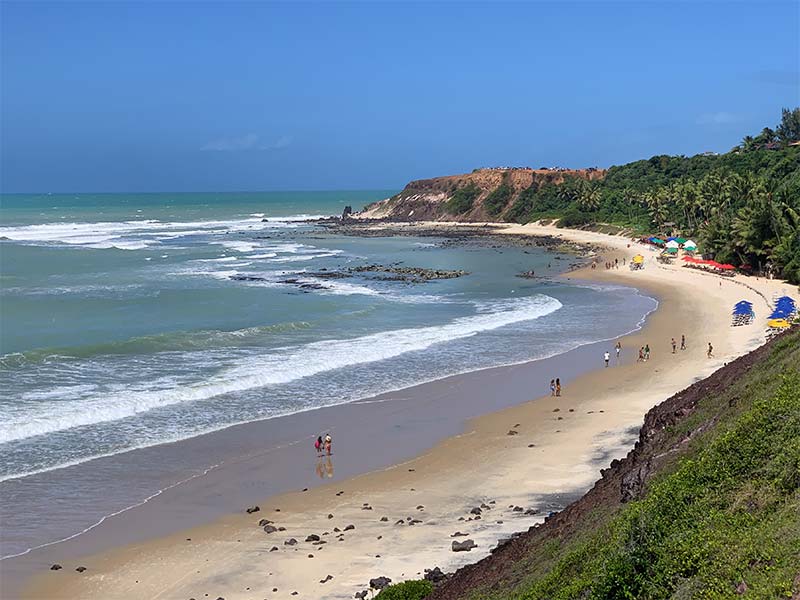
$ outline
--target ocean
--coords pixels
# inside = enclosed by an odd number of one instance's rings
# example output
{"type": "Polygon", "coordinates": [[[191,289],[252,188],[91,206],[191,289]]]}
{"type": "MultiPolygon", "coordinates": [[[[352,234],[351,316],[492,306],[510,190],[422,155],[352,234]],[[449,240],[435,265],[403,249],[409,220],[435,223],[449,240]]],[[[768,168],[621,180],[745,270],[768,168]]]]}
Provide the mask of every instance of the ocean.
{"type": "Polygon", "coordinates": [[[91,472],[98,459],[195,437],[237,424],[301,414],[460,373],[550,357],[596,341],[611,339],[636,329],[656,302],[630,288],[579,283],[556,278],[570,260],[539,248],[445,243],[439,238],[342,237],[305,220],[340,213],[346,204],[358,209],[393,192],[377,191],[167,194],[4,195],[0,200],[0,477],[5,529],[0,555],[8,557],[77,533],[103,516],[149,496],[148,483],[132,490],[124,480],[91,472]],[[373,264],[467,270],[463,277],[414,284],[366,272],[335,279],[320,274],[373,264]],[[63,523],[47,507],[69,503],[72,522],[63,523]],[[68,491],[56,474],[78,465],[70,474],[68,491]],[[516,274],[534,269],[537,279],[521,279],[516,274]],[[73,490],[88,492],[76,499],[73,490]],[[102,507],[91,499],[103,496],[102,507]]]}

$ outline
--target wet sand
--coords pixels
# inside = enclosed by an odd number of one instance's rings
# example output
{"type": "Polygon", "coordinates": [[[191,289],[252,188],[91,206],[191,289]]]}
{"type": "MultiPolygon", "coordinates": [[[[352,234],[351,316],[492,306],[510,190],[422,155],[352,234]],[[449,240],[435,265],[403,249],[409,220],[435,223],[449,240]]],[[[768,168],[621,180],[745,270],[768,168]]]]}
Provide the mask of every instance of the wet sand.
{"type": "MultiPolygon", "coordinates": [[[[680,268],[664,268],[648,263],[645,272],[595,270],[570,275],[633,285],[656,295],[662,303],[640,332],[622,338],[624,360],[602,369],[602,352],[614,342],[591,345],[549,360],[457,376],[336,409],[341,418],[334,431],[334,457],[318,464],[323,479],[333,470],[333,479],[321,486],[315,469],[292,474],[290,463],[282,463],[277,452],[269,456],[269,469],[262,454],[243,458],[109,522],[72,543],[60,544],[18,563],[20,569],[46,569],[52,561],[64,564],[64,570],[41,573],[26,590],[26,597],[137,598],[294,598],[351,598],[374,577],[385,575],[396,581],[420,576],[424,568],[439,566],[446,571],[481,558],[502,537],[530,526],[586,490],[610,460],[625,454],[648,408],[763,341],[764,298],[745,285],[680,268]],[[730,307],[741,298],[753,301],[760,316],[756,325],[730,328],[730,307]],[[274,496],[269,480],[281,465],[288,468],[298,491],[274,496]],[[204,507],[223,495],[237,513],[214,519],[204,507]],[[562,398],[538,397],[556,372],[563,378],[562,398]],[[114,549],[115,527],[129,535],[134,526],[142,542],[114,549]],[[438,414],[445,406],[453,435],[417,457],[444,432],[438,414]],[[470,552],[452,553],[452,540],[473,539],[479,546],[470,552]],[[668,340],[687,334],[688,350],[672,355],[668,340]],[[636,349],[647,342],[653,349],[650,362],[635,363],[636,349]],[[158,539],[150,539],[169,522],[171,531],[185,522],[190,529],[158,539]],[[495,410],[491,414],[471,419],[460,433],[450,410],[466,418],[495,410]],[[265,517],[286,530],[266,533],[256,523],[265,517]],[[370,468],[373,472],[353,478],[350,464],[370,468]],[[408,460],[390,468],[385,465],[396,461],[398,443],[408,460]],[[244,506],[258,503],[262,510],[252,515],[243,514],[244,506]],[[705,358],[706,342],[714,342],[716,358],[705,358]],[[305,540],[309,534],[318,534],[325,545],[305,540]],[[479,520],[469,510],[484,503],[479,520]],[[82,575],[73,571],[79,564],[88,567],[82,575]],[[468,537],[449,537],[457,531],[468,533],[468,537]],[[398,431],[395,423],[404,423],[407,431],[398,431]]],[[[627,240],[602,236],[590,241],[611,247],[608,256],[631,256],[638,248],[627,248],[627,240]]],[[[258,437],[264,422],[240,427],[244,447],[258,437]]],[[[762,282],[762,295],[779,290],[780,282],[762,282]]],[[[328,418],[323,409],[302,416],[309,431],[309,418],[328,418]]],[[[196,447],[185,451],[203,452],[204,438],[196,438],[196,447]]],[[[292,440],[310,446],[310,438],[292,440]]]]}

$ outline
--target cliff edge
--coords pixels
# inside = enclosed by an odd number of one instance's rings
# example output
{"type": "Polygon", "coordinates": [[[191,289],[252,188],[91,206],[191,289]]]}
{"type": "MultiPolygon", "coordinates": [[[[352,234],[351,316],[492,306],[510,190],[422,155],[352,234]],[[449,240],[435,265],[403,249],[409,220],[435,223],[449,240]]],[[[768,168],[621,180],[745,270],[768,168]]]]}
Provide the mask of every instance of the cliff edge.
{"type": "Polygon", "coordinates": [[[477,169],[470,173],[417,180],[408,183],[401,192],[387,199],[368,205],[357,216],[361,218],[375,218],[406,221],[457,221],[472,222],[504,220],[517,199],[528,190],[537,190],[546,185],[560,185],[571,179],[580,179],[588,181],[600,180],[605,176],[606,170],[593,168],[576,170],[561,169],[497,168],[477,169]]]}

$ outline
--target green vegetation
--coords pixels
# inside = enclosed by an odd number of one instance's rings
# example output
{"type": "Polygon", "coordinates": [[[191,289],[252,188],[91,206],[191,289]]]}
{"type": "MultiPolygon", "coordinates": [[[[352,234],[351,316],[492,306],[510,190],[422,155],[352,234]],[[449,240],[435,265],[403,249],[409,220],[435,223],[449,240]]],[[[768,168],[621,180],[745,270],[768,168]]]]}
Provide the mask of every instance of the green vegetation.
{"type": "Polygon", "coordinates": [[[376,596],[376,600],[421,600],[433,591],[433,585],[428,580],[411,580],[389,586],[385,588],[376,596]]]}
{"type": "MultiPolygon", "coordinates": [[[[561,218],[560,225],[573,227],[595,222],[624,226],[642,234],[678,234],[695,239],[703,252],[713,255],[716,260],[740,266],[745,265],[757,271],[771,271],[795,283],[800,283],[800,146],[789,146],[800,139],[800,107],[792,110],[784,109],[780,125],[774,131],[767,127],[756,137],[746,137],[740,145],[724,155],[670,156],[663,155],[610,168],[604,178],[596,183],[577,178],[568,178],[563,185],[535,185],[520,193],[506,215],[507,220],[523,223],[544,218],[561,218]]],[[[501,200],[510,198],[502,190],[489,211],[493,216],[502,210],[501,200]]]]}
{"type": "Polygon", "coordinates": [[[514,193],[514,188],[510,181],[509,172],[504,172],[502,179],[501,184],[486,197],[484,203],[487,213],[491,216],[496,216],[501,213],[511,199],[514,193]]]}
{"type": "Polygon", "coordinates": [[[470,182],[469,184],[456,190],[447,202],[447,211],[452,214],[462,214],[472,210],[475,199],[480,195],[481,191],[479,187],[474,182],[470,182]]]}
{"type": "Polygon", "coordinates": [[[800,332],[792,332],[775,343],[763,360],[721,392],[712,391],[699,400],[692,415],[667,428],[651,452],[674,457],[656,474],[643,498],[624,505],[600,506],[588,513],[573,535],[543,542],[513,564],[500,591],[476,590],[469,598],[530,600],[615,599],[716,599],[744,597],[768,600],[796,598],[800,595],[800,371],[800,332]]]}

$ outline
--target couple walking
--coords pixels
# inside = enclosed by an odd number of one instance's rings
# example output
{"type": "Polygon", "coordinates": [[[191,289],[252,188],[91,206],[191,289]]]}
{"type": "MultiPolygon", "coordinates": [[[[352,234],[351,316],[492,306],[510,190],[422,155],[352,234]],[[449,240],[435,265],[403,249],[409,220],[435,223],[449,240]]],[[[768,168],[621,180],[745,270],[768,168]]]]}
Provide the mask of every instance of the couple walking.
{"type": "Polygon", "coordinates": [[[332,439],[329,433],[324,436],[324,440],[322,436],[318,436],[318,437],[314,444],[318,457],[322,457],[324,453],[331,457],[332,451],[332,439]]]}
{"type": "MultiPolygon", "coordinates": [[[[672,353],[674,354],[676,353],[677,347],[677,343],[674,337],[671,339],[672,353]]],[[[681,339],[680,348],[682,350],[686,350],[685,337],[685,335],[681,335],[681,339]]]]}
{"type": "Polygon", "coordinates": [[[550,386],[551,396],[557,397],[561,397],[561,389],[560,378],[551,379],[550,386]]]}

